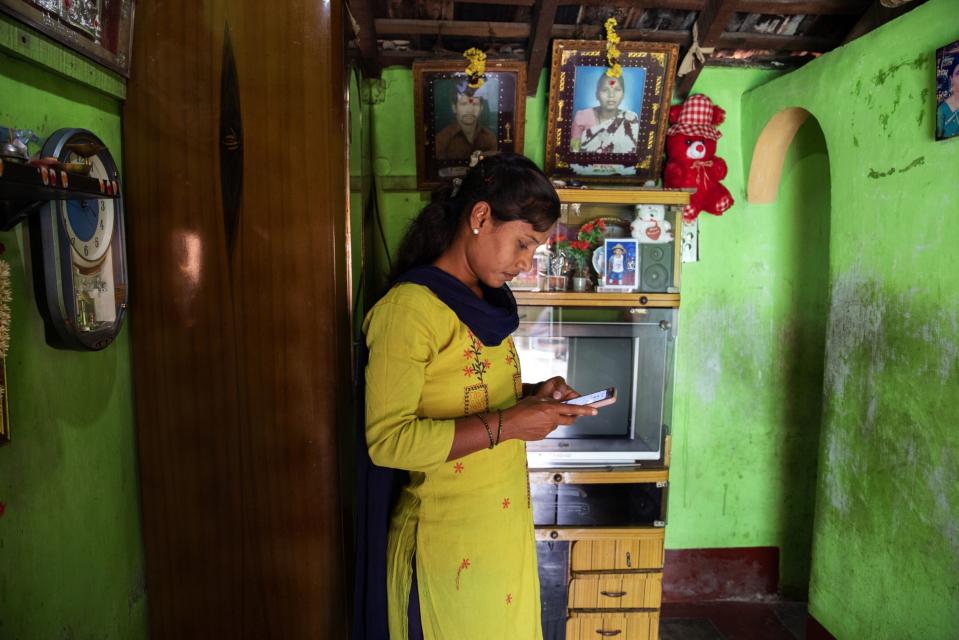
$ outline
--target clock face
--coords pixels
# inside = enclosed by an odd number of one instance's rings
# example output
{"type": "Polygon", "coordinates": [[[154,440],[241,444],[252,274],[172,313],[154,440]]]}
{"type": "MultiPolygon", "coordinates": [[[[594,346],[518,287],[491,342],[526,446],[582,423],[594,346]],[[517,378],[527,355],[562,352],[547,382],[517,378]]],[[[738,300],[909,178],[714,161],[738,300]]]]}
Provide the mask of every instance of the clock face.
{"type": "MultiPolygon", "coordinates": [[[[64,202],[62,210],[63,223],[72,248],[74,261],[79,265],[85,267],[92,267],[100,261],[109,249],[113,231],[114,215],[114,201],[105,199],[91,199],[87,200],[69,200],[64,202]]],[[[101,159],[95,155],[91,161],[92,167],[90,174],[92,177],[110,179],[101,159]]],[[[79,162],[80,158],[70,157],[67,162],[79,162]]]]}

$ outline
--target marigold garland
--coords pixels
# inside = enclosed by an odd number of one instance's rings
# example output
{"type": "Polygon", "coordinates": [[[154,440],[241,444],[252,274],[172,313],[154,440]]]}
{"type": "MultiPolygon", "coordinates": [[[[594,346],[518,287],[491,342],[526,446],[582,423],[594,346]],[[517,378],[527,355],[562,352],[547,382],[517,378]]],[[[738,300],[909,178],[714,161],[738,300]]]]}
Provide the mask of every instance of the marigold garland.
{"type": "Polygon", "coordinates": [[[615,18],[610,18],[603,24],[606,31],[606,57],[608,69],[605,74],[610,77],[622,77],[622,68],[618,61],[621,53],[617,46],[621,40],[620,36],[615,32],[615,28],[618,23],[615,18]]]}
{"type": "Polygon", "coordinates": [[[468,82],[467,86],[472,89],[479,89],[485,82],[486,55],[477,48],[470,48],[463,53],[463,57],[467,58],[470,62],[464,71],[468,77],[468,82]]]}

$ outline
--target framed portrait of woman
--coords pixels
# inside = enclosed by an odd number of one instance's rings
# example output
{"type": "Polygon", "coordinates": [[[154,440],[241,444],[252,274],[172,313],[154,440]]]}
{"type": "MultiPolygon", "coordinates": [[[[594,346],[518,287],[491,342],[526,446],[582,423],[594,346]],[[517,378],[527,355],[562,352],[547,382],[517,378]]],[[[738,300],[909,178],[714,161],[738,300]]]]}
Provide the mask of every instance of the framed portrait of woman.
{"type": "Polygon", "coordinates": [[[959,40],[939,49],[936,54],[936,81],[937,87],[936,130],[935,134],[936,140],[945,140],[959,136],[959,40]]]}
{"type": "Polygon", "coordinates": [[[475,88],[469,86],[465,60],[413,62],[414,109],[417,155],[417,181],[419,189],[431,189],[440,183],[466,174],[473,151],[522,153],[525,115],[525,66],[523,62],[486,60],[485,83],[475,88]]]}
{"type": "Polygon", "coordinates": [[[621,76],[607,75],[605,42],[601,41],[557,40],[553,44],[545,171],[555,178],[594,182],[633,184],[658,179],[660,170],[678,49],[676,44],[625,42],[619,43],[621,76]]]}

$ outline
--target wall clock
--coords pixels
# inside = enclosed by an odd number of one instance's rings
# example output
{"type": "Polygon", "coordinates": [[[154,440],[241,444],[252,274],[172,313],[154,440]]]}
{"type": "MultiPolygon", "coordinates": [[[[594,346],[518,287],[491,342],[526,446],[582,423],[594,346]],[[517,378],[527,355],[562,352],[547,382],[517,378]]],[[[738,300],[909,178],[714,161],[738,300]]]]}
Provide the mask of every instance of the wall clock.
{"type": "Polygon", "coordinates": [[[124,231],[123,201],[120,193],[117,167],[106,146],[91,132],[81,129],[61,129],[49,137],[42,148],[41,156],[54,156],[67,166],[89,165],[89,176],[100,181],[101,190],[107,197],[99,199],[50,200],[31,216],[30,237],[36,300],[45,325],[47,343],[58,348],[80,350],[99,350],[110,344],[119,332],[127,306],[128,283],[124,231]]]}

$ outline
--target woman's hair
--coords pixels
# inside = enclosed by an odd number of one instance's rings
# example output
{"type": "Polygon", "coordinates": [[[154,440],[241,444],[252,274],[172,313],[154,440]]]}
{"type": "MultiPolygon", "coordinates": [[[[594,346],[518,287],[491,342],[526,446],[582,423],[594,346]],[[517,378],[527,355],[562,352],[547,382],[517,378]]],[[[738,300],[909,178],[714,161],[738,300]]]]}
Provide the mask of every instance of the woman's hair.
{"type": "Polygon", "coordinates": [[[606,82],[613,80],[617,80],[622,88],[625,96],[626,89],[625,84],[625,79],[623,76],[613,77],[607,76],[607,73],[601,73],[599,76],[596,84],[595,93],[597,97],[602,87],[608,83],[606,82]]]}
{"type": "Polygon", "coordinates": [[[451,245],[463,221],[478,201],[489,203],[494,223],[522,220],[529,223],[538,231],[547,231],[559,217],[560,203],[552,184],[539,168],[527,158],[519,154],[501,153],[485,157],[467,172],[457,190],[452,184],[444,184],[433,192],[431,201],[410,224],[402,241],[391,275],[391,281],[409,269],[432,263],[451,245]]]}

